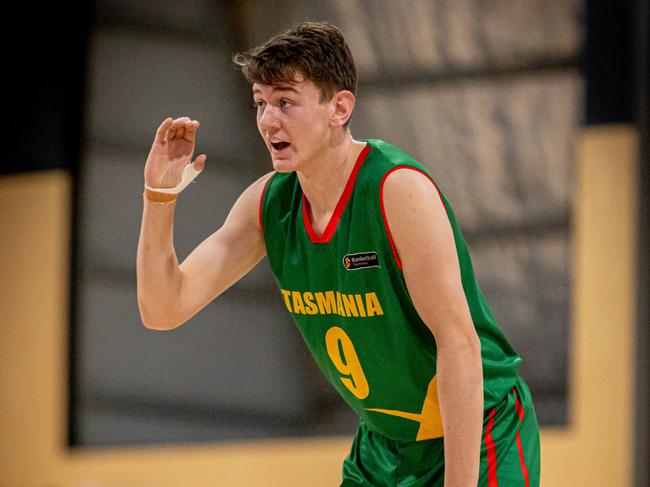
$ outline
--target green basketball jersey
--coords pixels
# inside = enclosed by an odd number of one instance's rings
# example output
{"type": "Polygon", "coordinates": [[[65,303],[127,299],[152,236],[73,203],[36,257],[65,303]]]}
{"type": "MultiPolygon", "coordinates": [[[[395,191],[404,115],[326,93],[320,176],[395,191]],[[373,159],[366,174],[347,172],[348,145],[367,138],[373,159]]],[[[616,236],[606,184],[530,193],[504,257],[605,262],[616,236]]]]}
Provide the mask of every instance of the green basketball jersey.
{"type": "MultiPolygon", "coordinates": [[[[443,437],[443,433],[437,396],[436,365],[436,343],[430,330],[419,316],[410,298],[385,220],[380,194],[386,175],[399,168],[415,169],[431,177],[425,167],[397,148],[380,140],[369,140],[358,159],[331,220],[320,236],[312,230],[309,217],[309,203],[303,195],[296,173],[277,173],[270,178],[262,196],[260,217],[270,266],[280,288],[282,298],[322,372],[369,428],[387,437],[400,440],[420,440],[443,437]]],[[[474,324],[482,345],[485,409],[493,408],[511,391],[518,375],[519,357],[502,334],[477,284],[465,242],[450,205],[440,192],[454,235],[464,290],[474,324]]]]}

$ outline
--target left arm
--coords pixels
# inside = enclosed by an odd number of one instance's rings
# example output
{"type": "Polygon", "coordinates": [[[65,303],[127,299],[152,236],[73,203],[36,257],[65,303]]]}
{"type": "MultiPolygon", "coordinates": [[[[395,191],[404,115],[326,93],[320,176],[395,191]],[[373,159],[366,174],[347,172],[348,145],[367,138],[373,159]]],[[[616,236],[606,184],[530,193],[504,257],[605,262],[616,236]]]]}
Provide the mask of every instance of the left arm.
{"type": "Polygon", "coordinates": [[[401,261],[404,278],[411,298],[419,315],[431,330],[437,344],[437,368],[438,396],[444,432],[445,462],[445,487],[475,487],[478,482],[481,438],[483,418],[483,386],[480,342],[475,330],[462,286],[460,269],[452,231],[444,206],[432,182],[423,174],[414,170],[400,169],[390,174],[384,183],[383,200],[386,217],[397,253],[401,261]]]}

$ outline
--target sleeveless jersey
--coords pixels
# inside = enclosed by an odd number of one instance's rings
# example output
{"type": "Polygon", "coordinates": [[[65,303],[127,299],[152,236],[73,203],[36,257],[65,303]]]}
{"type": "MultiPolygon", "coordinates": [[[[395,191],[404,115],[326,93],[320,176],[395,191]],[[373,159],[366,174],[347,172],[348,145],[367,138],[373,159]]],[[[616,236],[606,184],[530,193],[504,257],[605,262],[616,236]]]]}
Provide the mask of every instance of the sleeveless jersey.
{"type": "MultiPolygon", "coordinates": [[[[410,298],[382,207],[381,192],[385,178],[391,171],[407,167],[424,173],[433,181],[426,168],[398,148],[379,140],[368,140],[355,165],[329,224],[320,236],[312,230],[309,216],[309,203],[303,194],[296,173],[276,173],[268,181],[260,202],[260,215],[269,262],[286,306],[323,374],[371,430],[396,440],[420,440],[443,437],[437,394],[436,367],[436,344],[432,333],[419,316],[410,298]]],[[[484,380],[484,406],[486,411],[497,405],[512,389],[518,376],[519,357],[505,338],[488,307],[476,281],[465,241],[451,207],[439,190],[452,229],[459,262],[463,287],[473,322],[481,343],[484,380]]]]}

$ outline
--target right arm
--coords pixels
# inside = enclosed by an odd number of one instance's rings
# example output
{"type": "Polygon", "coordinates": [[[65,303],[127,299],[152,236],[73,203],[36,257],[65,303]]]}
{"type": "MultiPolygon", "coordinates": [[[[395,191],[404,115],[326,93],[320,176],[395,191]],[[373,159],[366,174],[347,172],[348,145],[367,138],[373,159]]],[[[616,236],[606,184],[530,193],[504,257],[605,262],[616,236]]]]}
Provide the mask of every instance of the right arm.
{"type": "MultiPolygon", "coordinates": [[[[254,267],[265,254],[263,234],[258,217],[259,203],[265,183],[273,173],[269,173],[250,185],[238,198],[221,228],[207,238],[179,265],[173,244],[173,219],[176,200],[162,204],[152,201],[145,195],[141,229],[137,255],[137,287],[138,303],[143,323],[147,328],[165,330],[180,326],[254,267]]],[[[175,183],[174,179],[163,180],[159,177],[160,171],[151,171],[164,157],[166,163],[172,164],[171,158],[162,155],[160,144],[171,146],[174,142],[173,132],[191,121],[165,121],[159,129],[145,168],[145,179],[150,187],[173,187],[175,183]]],[[[180,170],[191,160],[194,143],[194,133],[191,132],[191,150],[183,152],[184,161],[176,162],[180,170]]],[[[199,156],[197,168],[202,169],[205,156],[199,156]]]]}

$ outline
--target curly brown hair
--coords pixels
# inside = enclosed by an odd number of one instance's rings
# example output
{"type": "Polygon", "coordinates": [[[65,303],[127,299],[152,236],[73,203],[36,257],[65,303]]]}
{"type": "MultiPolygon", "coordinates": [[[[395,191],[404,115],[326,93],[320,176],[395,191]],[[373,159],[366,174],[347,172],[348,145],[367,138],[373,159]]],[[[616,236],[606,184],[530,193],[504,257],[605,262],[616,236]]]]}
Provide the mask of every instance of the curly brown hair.
{"type": "Polygon", "coordinates": [[[302,75],[306,80],[310,80],[320,89],[320,102],[329,101],[336,92],[345,89],[355,94],[357,86],[357,69],[351,52],[340,30],[327,22],[305,22],[284,33],[273,37],[263,44],[243,53],[238,53],[233,56],[233,62],[240,67],[246,79],[251,83],[260,83],[270,85],[294,81],[298,75],[302,75]]]}

